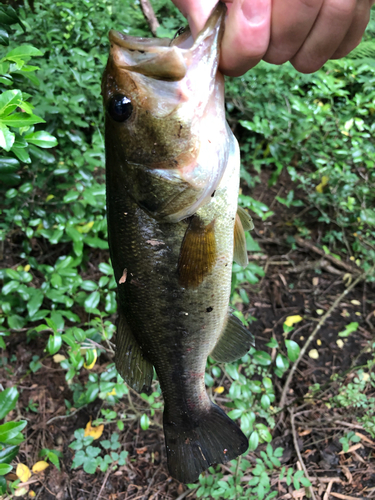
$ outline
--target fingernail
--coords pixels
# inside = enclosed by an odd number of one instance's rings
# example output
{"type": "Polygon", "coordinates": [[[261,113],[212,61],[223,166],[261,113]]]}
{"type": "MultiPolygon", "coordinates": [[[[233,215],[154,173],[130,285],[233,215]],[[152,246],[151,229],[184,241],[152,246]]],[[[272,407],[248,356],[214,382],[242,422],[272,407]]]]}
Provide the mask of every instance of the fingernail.
{"type": "Polygon", "coordinates": [[[269,17],[270,13],[270,8],[271,0],[243,0],[241,8],[244,16],[251,24],[255,25],[259,24],[269,17]]]}

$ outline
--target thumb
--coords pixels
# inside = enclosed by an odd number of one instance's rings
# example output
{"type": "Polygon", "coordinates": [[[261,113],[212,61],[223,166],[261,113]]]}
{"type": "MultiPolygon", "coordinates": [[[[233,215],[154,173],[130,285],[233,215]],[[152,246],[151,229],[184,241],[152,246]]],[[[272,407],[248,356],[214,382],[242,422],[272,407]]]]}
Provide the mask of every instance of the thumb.
{"type": "Polygon", "coordinates": [[[187,19],[192,33],[193,37],[196,38],[197,34],[202,30],[207,20],[213,9],[217,3],[217,0],[173,0],[173,2],[176,6],[187,19]]]}
{"type": "Polygon", "coordinates": [[[262,58],[266,52],[270,41],[271,13],[271,6],[272,0],[234,0],[233,3],[228,5],[229,9],[225,27],[225,31],[222,43],[222,49],[220,63],[220,70],[225,74],[231,76],[240,76],[257,64],[262,58]]]}

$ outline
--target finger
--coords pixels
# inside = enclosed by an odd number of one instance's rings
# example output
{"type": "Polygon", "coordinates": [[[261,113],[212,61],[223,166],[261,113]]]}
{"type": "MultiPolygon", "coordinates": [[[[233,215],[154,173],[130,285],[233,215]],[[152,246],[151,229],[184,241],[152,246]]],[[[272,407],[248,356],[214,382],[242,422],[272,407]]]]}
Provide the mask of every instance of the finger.
{"type": "Polygon", "coordinates": [[[355,11],[354,18],[350,27],[339,47],[331,57],[333,59],[337,59],[345,56],[355,48],[360,42],[362,38],[364,32],[369,21],[370,15],[370,11],[371,7],[368,0],[359,0],[355,11]]]}
{"type": "Polygon", "coordinates": [[[299,71],[303,73],[310,73],[318,70],[336,51],[340,45],[350,27],[356,5],[356,0],[325,0],[319,13],[318,17],[307,38],[298,52],[291,60],[294,67],[299,71]]]}
{"type": "Polygon", "coordinates": [[[281,64],[291,59],[298,51],[303,44],[311,29],[318,15],[324,0],[274,0],[272,8],[271,29],[271,35],[269,47],[263,59],[268,62],[274,64],[281,64]]]}
{"type": "Polygon", "coordinates": [[[229,10],[226,22],[224,35],[221,48],[220,70],[225,74],[231,76],[239,76],[243,74],[258,63],[267,51],[270,35],[271,9],[271,0],[234,0],[233,3],[228,5],[229,10]]]}

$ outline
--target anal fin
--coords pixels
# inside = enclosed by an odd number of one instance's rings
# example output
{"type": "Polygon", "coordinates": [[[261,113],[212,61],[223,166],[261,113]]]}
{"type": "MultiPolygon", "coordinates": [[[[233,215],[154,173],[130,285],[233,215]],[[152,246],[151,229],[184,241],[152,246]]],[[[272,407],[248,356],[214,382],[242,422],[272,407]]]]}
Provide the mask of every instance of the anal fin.
{"type": "Polygon", "coordinates": [[[153,377],[153,366],[149,361],[144,358],[142,351],[131,330],[127,323],[125,316],[120,312],[117,325],[116,346],[116,353],[115,357],[116,367],[118,371],[128,385],[139,393],[144,392],[148,395],[151,391],[151,385],[153,377]]]}
{"type": "Polygon", "coordinates": [[[214,359],[219,362],[232,362],[244,356],[254,344],[254,337],[246,328],[238,318],[231,314],[229,314],[226,326],[218,340],[216,345],[210,355],[214,359]]]}
{"type": "Polygon", "coordinates": [[[216,248],[214,220],[206,226],[196,214],[190,222],[185,234],[181,247],[178,265],[179,283],[185,287],[196,287],[202,283],[205,277],[213,268],[216,258],[216,248]]]}

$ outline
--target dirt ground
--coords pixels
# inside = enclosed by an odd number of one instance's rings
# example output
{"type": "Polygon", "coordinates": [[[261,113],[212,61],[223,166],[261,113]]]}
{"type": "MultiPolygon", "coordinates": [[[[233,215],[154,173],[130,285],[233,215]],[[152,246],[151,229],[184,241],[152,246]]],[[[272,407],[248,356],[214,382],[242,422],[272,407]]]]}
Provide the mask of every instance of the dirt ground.
{"type": "MultiPolygon", "coordinates": [[[[335,389],[334,375],[342,375],[352,367],[365,364],[370,355],[365,352],[368,341],[375,338],[375,287],[361,281],[337,306],[315,337],[308,350],[317,349],[318,359],[304,356],[290,383],[286,398],[294,417],[294,434],[291,423],[291,413],[286,411],[278,417],[272,445],[284,447],[283,465],[294,465],[298,460],[295,439],[312,482],[317,500],[339,499],[345,500],[375,498],[375,442],[348,411],[329,408],[326,402],[335,389]],[[339,437],[351,430],[362,435],[361,442],[343,455],[339,437]],[[301,399],[315,382],[326,388],[321,399],[311,404],[301,399]],[[359,322],[359,327],[342,346],[337,344],[338,334],[350,322],[359,322]]],[[[85,427],[88,421],[99,416],[102,403],[98,400],[66,417],[64,399],[71,400],[71,392],[65,380],[65,372],[48,357],[43,362],[43,367],[35,373],[26,373],[32,355],[44,356],[45,339],[37,339],[25,344],[25,331],[10,335],[4,356],[12,361],[12,370],[0,366],[0,382],[5,387],[17,385],[21,394],[18,407],[14,414],[28,420],[26,436],[19,459],[30,466],[38,460],[37,452],[44,447],[62,451],[61,472],[52,466],[34,480],[32,488],[39,500],[90,500],[102,498],[110,500],[163,499],[195,499],[195,492],[168,476],[162,429],[158,426],[143,432],[139,426],[139,419],[129,419],[120,435],[120,441],[129,453],[127,463],[113,472],[88,475],[80,468],[71,469],[74,451],[69,447],[76,429],[85,427]],[[31,398],[38,406],[37,413],[32,411],[29,404],[31,398]]],[[[290,188],[290,180],[284,173],[274,187],[263,189],[267,178],[252,194],[253,198],[260,199],[276,213],[264,223],[254,218],[256,228],[253,234],[264,254],[249,257],[265,268],[266,274],[257,285],[245,285],[251,303],[242,310],[257,319],[251,324],[259,350],[274,334],[279,341],[283,340],[283,322],[287,316],[303,315],[305,319],[290,337],[302,346],[321,318],[317,310],[327,311],[344,290],[350,268],[356,272],[356,265],[350,261],[345,262],[347,269],[337,262],[322,257],[315,246],[320,244],[324,229],[312,211],[294,207],[287,209],[275,200],[275,196],[285,196],[290,188]],[[290,222],[298,216],[311,232],[311,246],[306,246],[301,239],[291,245],[289,236],[297,236],[296,227],[290,222]]],[[[146,407],[142,399],[133,394],[131,404],[126,396],[114,409],[129,415],[146,407]]],[[[306,498],[303,491],[293,497],[291,488],[279,480],[277,471],[272,479],[273,488],[279,492],[277,499],[306,498]]],[[[103,372],[111,359],[99,361],[93,370],[97,373],[103,372]]],[[[277,382],[277,407],[287,376],[277,382]]],[[[106,426],[103,437],[110,436],[117,427],[113,424],[106,426]]],[[[247,456],[253,464],[260,450],[247,456]]],[[[107,256],[95,255],[91,261],[103,261],[107,256]]],[[[157,412],[153,420],[161,424],[161,412],[157,412]]],[[[224,403],[226,390],[220,399],[224,403]]],[[[13,256],[16,242],[11,247],[13,256]]]]}

